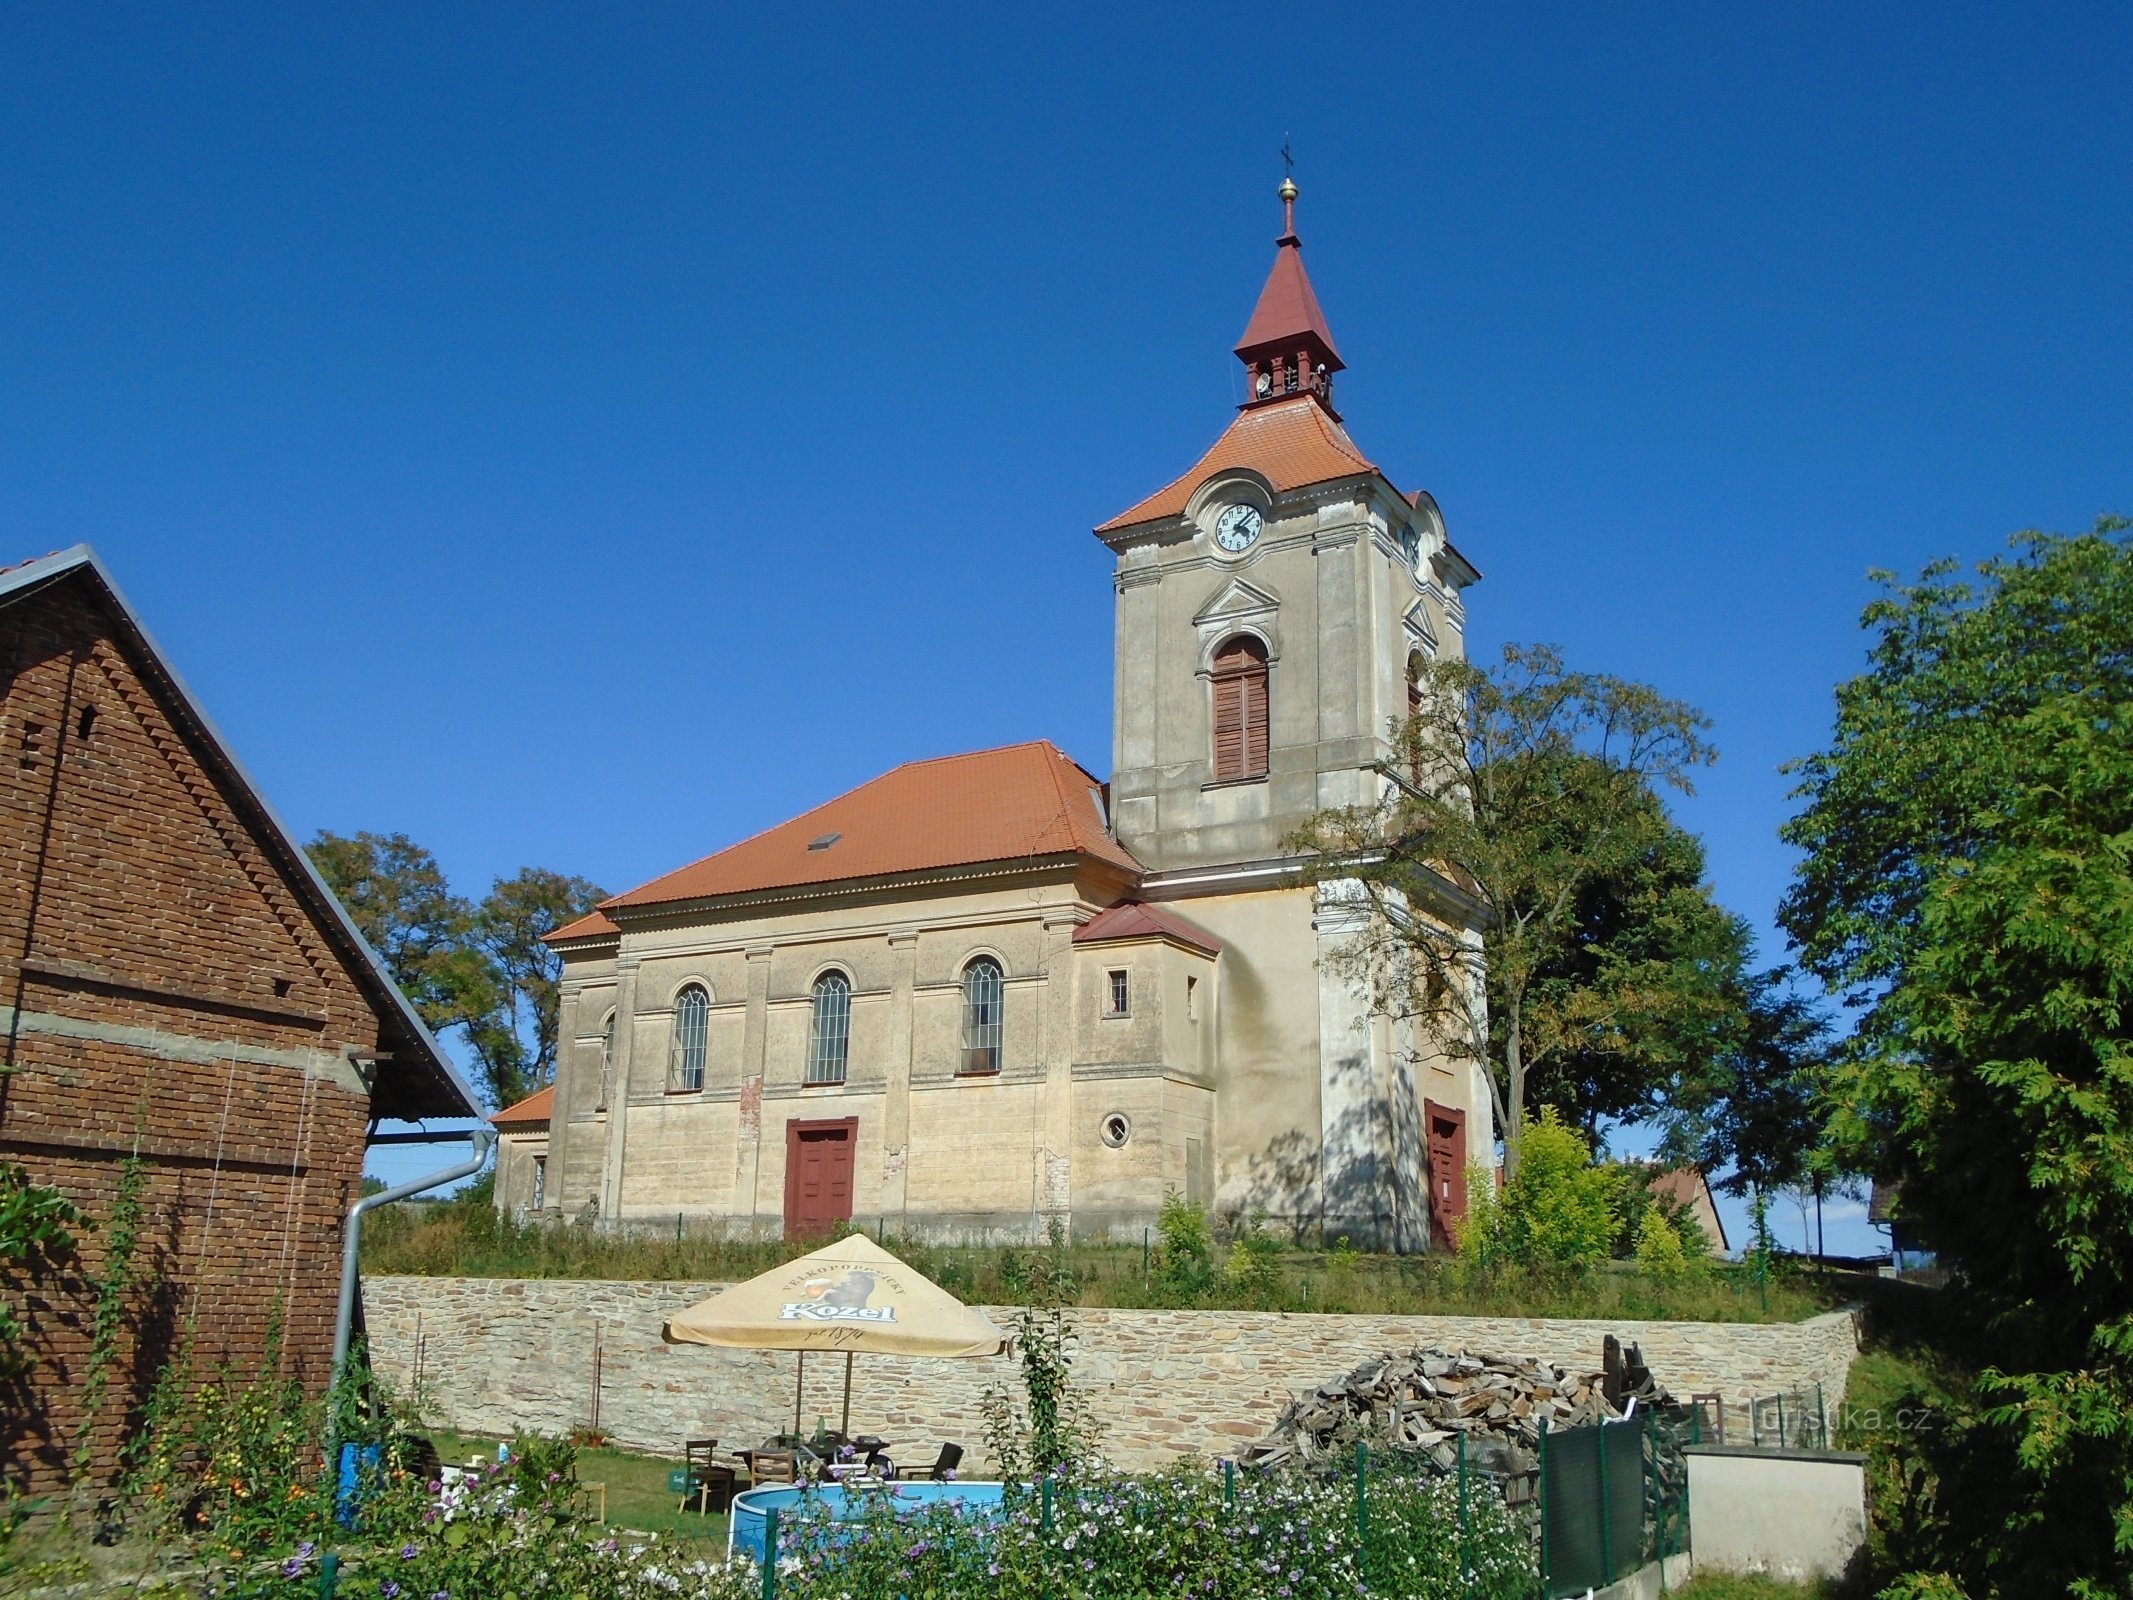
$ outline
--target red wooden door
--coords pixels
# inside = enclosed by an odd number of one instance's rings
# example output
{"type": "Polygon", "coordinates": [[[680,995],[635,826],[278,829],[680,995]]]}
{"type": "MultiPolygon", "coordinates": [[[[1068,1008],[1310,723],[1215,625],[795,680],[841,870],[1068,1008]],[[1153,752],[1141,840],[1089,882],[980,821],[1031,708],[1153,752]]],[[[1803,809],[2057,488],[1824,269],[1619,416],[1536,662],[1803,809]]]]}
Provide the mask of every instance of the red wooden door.
{"type": "Polygon", "coordinates": [[[824,1236],[852,1217],[857,1118],[815,1122],[793,1121],[787,1122],[787,1162],[784,1215],[787,1238],[824,1236]]]}
{"type": "Polygon", "coordinates": [[[1429,1209],[1433,1245],[1448,1249],[1457,1247],[1459,1227],[1467,1212],[1466,1161],[1464,1129],[1466,1112],[1425,1100],[1426,1146],[1429,1186],[1429,1209]]]}

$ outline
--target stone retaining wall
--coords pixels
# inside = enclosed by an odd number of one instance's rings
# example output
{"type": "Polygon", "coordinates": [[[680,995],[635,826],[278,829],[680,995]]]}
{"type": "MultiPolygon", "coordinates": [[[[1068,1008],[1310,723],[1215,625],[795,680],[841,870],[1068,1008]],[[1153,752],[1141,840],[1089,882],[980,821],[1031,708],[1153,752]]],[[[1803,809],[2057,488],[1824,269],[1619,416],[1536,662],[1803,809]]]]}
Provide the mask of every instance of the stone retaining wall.
{"type": "MultiPolygon", "coordinates": [[[[1114,1462],[1131,1470],[1157,1467],[1179,1453],[1228,1454],[1263,1434],[1292,1392],[1314,1386],[1383,1351],[1425,1344],[1488,1351],[1595,1369],[1606,1333],[1640,1344],[1655,1375],[1678,1396],[1716,1390],[1731,1403],[1821,1383],[1834,1405],[1857,1350],[1853,1315],[1840,1311],[1791,1325],[1088,1309],[1076,1312],[1075,1377],[1092,1398],[1114,1462]]],[[[370,1277],[364,1281],[364,1312],[375,1366],[402,1392],[419,1390],[430,1421],[466,1433],[561,1432],[592,1418],[597,1363],[599,1425],[622,1446],[677,1456],[685,1439],[716,1437],[729,1447],[753,1445],[794,1423],[795,1354],[731,1351],[662,1342],[663,1320],[719,1288],[709,1283],[370,1277]]],[[[975,1467],[983,1451],[978,1399],[988,1383],[1014,1379],[1011,1358],[953,1361],[861,1356],[852,1363],[853,1428],[895,1441],[900,1460],[929,1459],[940,1440],[963,1442],[975,1467]]],[[[840,1415],[845,1363],[837,1356],[809,1356],[800,1413],[804,1428],[840,1415]]]]}

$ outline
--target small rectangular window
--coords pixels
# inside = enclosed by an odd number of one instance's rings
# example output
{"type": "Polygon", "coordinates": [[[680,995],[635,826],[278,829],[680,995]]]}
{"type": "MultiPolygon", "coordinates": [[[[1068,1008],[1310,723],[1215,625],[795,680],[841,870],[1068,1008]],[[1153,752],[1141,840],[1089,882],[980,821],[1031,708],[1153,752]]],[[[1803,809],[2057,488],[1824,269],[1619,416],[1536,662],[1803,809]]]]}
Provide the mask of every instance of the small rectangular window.
{"type": "Polygon", "coordinates": [[[1113,1016],[1123,1016],[1128,1014],[1128,973],[1123,970],[1113,970],[1108,973],[1108,999],[1107,1014],[1113,1016]]]}
{"type": "Polygon", "coordinates": [[[542,1208],[544,1201],[546,1158],[538,1156],[533,1160],[533,1182],[530,1206],[535,1212],[542,1208]]]}
{"type": "Polygon", "coordinates": [[[1185,1004],[1187,1021],[1197,1021],[1196,994],[1198,980],[1196,976],[1188,975],[1186,979],[1185,1004]]]}

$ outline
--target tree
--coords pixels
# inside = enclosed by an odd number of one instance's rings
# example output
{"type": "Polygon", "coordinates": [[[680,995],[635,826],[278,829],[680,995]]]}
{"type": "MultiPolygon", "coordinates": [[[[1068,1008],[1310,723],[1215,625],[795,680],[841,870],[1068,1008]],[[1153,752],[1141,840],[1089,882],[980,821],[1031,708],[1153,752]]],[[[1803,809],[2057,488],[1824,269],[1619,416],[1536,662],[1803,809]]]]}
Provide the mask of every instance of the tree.
{"type": "Polygon", "coordinates": [[[1384,769],[1391,782],[1379,804],[1322,812],[1291,841],[1319,858],[1319,877],[1357,883],[1374,913],[1345,959],[1383,1013],[1410,1018],[1451,1051],[1485,1062],[1510,1170],[1515,1172],[1533,1062],[1528,1010],[1535,983],[1575,945],[1581,899],[1597,884],[1629,870],[1654,844],[1659,785],[1689,792],[1691,770],[1714,759],[1702,714],[1641,684],[1568,669],[1552,646],[1507,646],[1494,672],[1460,661],[1435,661],[1424,669],[1420,708],[1396,733],[1400,759],[1384,769]]]}
{"type": "Polygon", "coordinates": [[[471,937],[486,966],[485,1004],[468,1023],[468,1035],[488,1086],[499,1104],[509,1104],[551,1080],[555,1069],[561,956],[542,941],[547,934],[588,912],[607,895],[586,879],[527,866],[508,878],[498,879],[471,915],[471,937]]]}
{"type": "Polygon", "coordinates": [[[1870,606],[1870,669],[1840,688],[1833,746],[1800,765],[1805,806],[1785,834],[1809,853],[1780,914],[1814,971],[1847,989],[1861,1022],[1833,1070],[1825,1097],[1838,1146],[1878,1177],[1901,1181],[1905,1216],[1962,1276],[1964,1294],[1948,1308],[1991,1338],[1998,1358],[1978,1383],[1982,1407],[1950,1429],[1941,1447],[1942,1525],[1928,1545],[1974,1592],[2126,1594],[2133,1547],[2133,918],[2133,546],[2123,519],[2105,519],[2087,536],[2018,535],[2012,556],[1982,563],[1972,583],[1944,562],[1870,606]],[[1963,1485],[1990,1486],[1990,1516],[1957,1502],[1963,1485]]]}
{"type": "Polygon", "coordinates": [[[1663,1128],[1662,1152],[1669,1161],[1692,1163],[1715,1175],[1714,1186],[1737,1195],[1841,1180],[1848,1174],[1825,1140],[1825,1067],[1830,1048],[1829,1022],[1814,1001],[1798,989],[1788,968],[1752,971],[1754,949],[1742,927],[1741,967],[1730,983],[1737,991],[1736,1025],[1716,1048],[1673,1082],[1658,1118],[1663,1128]]]}
{"type": "MultiPolygon", "coordinates": [[[[1580,1125],[1588,1143],[1598,1144],[1603,1122],[1634,1123],[1665,1113],[1683,1079],[1701,1076],[1710,1061],[1732,1050],[1745,1029],[1746,967],[1752,952],[1746,925],[1716,904],[1704,879],[1705,857],[1700,841],[1666,817],[1655,796],[1646,795],[1650,810],[1642,850],[1619,869],[1593,879],[1578,897],[1566,941],[1535,970],[1522,1007],[1530,1099],[1559,1107],[1580,1125]]],[[[1492,968],[1489,987],[1492,1045],[1501,1055],[1508,1005],[1492,968]]]]}
{"type": "Polygon", "coordinates": [[[529,867],[496,882],[477,906],[453,895],[434,856],[402,834],[340,836],[321,831],[306,851],[428,1027],[437,1034],[456,1027],[474,1056],[480,1086],[492,1106],[510,1105],[553,1077],[561,958],[541,942],[544,935],[591,909],[605,894],[585,879],[529,867]]]}
{"type": "Polygon", "coordinates": [[[483,985],[478,961],[469,960],[470,907],[450,893],[446,877],[431,853],[402,834],[380,835],[363,831],[348,838],[322,830],[306,845],[306,853],[427,1026],[435,1033],[466,1021],[483,985]]]}

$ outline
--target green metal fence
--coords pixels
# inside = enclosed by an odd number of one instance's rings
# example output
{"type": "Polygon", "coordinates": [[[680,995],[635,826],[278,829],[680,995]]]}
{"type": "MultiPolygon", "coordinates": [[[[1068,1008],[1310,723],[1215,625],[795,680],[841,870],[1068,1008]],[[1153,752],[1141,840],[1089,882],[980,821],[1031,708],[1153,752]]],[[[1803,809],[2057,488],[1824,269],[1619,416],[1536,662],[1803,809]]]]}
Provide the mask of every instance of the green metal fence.
{"type": "Polygon", "coordinates": [[[1539,1559],[1542,1600],[1558,1600],[1618,1581],[1650,1561],[1681,1553],[1690,1547],[1686,1469],[1680,1446],[1693,1441],[1697,1421],[1693,1411],[1678,1425],[1651,1416],[1541,1434],[1539,1457],[1539,1559]]]}

